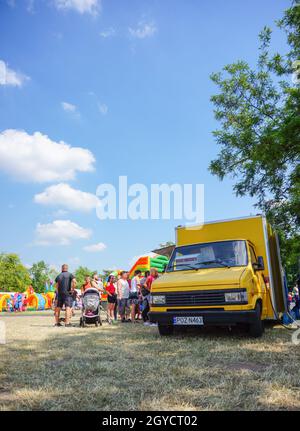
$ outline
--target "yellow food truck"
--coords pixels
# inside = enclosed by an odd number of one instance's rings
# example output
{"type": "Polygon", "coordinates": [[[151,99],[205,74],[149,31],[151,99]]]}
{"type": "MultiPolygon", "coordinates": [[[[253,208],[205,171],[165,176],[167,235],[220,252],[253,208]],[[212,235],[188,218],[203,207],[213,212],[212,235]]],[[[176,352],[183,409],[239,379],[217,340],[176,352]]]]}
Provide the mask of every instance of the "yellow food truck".
{"type": "Polygon", "coordinates": [[[264,216],[258,215],[243,218],[211,222],[198,226],[177,226],[176,231],[176,244],[165,273],[153,283],[151,293],[150,322],[157,323],[160,335],[171,335],[175,327],[196,326],[224,326],[243,325],[254,338],[263,335],[264,320],[277,320],[278,314],[286,310],[286,300],[278,240],[276,234],[264,216]]]}

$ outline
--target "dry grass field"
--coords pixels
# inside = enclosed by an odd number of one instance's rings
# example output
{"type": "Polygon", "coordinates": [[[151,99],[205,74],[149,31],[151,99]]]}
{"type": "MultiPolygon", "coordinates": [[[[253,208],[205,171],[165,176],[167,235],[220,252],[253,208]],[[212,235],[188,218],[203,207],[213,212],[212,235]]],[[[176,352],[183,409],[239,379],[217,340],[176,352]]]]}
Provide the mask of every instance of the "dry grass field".
{"type": "Polygon", "coordinates": [[[300,410],[300,347],[291,344],[291,332],[281,327],[268,327],[262,339],[254,340],[237,331],[230,332],[224,329],[178,334],[170,338],[160,338],[157,328],[131,323],[111,325],[105,324],[99,328],[54,328],[52,312],[33,312],[20,315],[1,315],[0,320],[6,323],[7,343],[0,346],[0,410],[175,410],[249,410],[300,410]]]}

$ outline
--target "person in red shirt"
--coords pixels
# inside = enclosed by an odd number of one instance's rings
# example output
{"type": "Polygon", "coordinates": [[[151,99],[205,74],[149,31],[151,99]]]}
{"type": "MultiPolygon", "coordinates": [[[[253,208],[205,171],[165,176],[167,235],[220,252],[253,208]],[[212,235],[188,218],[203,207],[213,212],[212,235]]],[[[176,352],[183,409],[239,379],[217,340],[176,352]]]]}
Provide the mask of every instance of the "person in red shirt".
{"type": "Polygon", "coordinates": [[[151,268],[150,270],[150,274],[147,278],[146,283],[147,288],[151,293],[151,288],[153,281],[157,279],[158,277],[158,272],[156,268],[151,268]]]}
{"type": "Polygon", "coordinates": [[[108,309],[108,314],[113,321],[114,318],[114,312],[115,306],[117,299],[116,291],[115,278],[113,275],[110,275],[105,289],[107,293],[108,309]]]}
{"type": "Polygon", "coordinates": [[[151,288],[153,281],[157,279],[158,277],[158,272],[156,268],[151,268],[150,271],[150,276],[149,274],[147,278],[144,287],[147,292],[148,290],[148,295],[143,295],[144,299],[143,305],[144,304],[142,315],[144,321],[144,325],[150,325],[148,314],[150,310],[150,296],[151,288]]]}

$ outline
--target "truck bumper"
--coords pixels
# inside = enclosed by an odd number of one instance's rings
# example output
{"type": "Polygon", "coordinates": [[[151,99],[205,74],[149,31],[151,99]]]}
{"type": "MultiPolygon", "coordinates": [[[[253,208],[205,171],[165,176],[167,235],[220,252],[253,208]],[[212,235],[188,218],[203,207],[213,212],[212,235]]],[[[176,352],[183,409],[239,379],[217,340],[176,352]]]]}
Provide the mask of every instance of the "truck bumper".
{"type": "Polygon", "coordinates": [[[157,323],[160,325],[173,325],[173,318],[180,316],[184,317],[189,316],[202,316],[204,325],[202,326],[230,326],[241,323],[250,324],[255,318],[255,310],[237,311],[222,311],[224,310],[216,311],[200,310],[194,309],[196,310],[179,311],[173,310],[175,311],[158,312],[152,311],[149,313],[150,323],[157,323]]]}

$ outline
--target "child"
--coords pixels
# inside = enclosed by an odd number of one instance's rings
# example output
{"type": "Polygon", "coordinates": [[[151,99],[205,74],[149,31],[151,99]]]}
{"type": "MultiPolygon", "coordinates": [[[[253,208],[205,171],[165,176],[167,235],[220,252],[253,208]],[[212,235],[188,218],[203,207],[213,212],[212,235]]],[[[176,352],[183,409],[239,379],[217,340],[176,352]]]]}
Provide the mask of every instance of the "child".
{"type": "Polygon", "coordinates": [[[91,282],[90,276],[88,275],[85,276],[85,281],[83,285],[81,287],[81,293],[83,294],[85,291],[86,290],[92,287],[91,282]]]}

